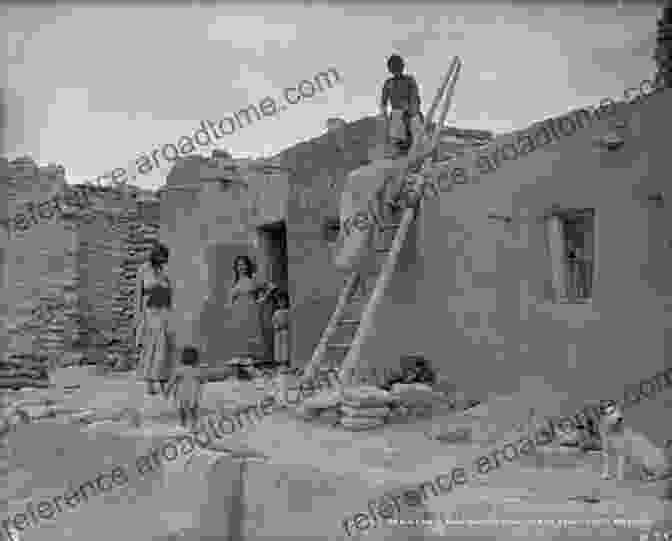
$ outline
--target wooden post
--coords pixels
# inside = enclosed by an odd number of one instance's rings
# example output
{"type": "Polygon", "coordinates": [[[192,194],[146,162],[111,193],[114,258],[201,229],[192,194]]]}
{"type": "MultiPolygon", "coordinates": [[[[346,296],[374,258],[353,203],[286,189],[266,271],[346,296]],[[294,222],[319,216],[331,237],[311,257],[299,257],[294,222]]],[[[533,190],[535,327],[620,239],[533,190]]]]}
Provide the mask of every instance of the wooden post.
{"type": "Polygon", "coordinates": [[[454,72],[461,63],[459,57],[455,57],[439,88],[425,119],[425,132],[430,128],[433,117],[448,84],[452,77],[454,72]]]}
{"type": "Polygon", "coordinates": [[[323,333],[310,361],[303,371],[307,379],[312,379],[315,375],[316,370],[325,357],[327,349],[327,344],[338,328],[338,325],[347,306],[354,289],[360,279],[360,275],[356,272],[353,272],[348,279],[340,295],[336,308],[333,313],[324,332],[323,333]]]}
{"type": "Polygon", "coordinates": [[[382,300],[393,273],[410,224],[415,216],[415,207],[410,207],[405,210],[389,255],[384,264],[372,295],[367,304],[355,337],[341,368],[340,380],[345,385],[353,383],[354,370],[359,362],[361,350],[365,339],[369,336],[373,326],[375,314],[382,300]]]}

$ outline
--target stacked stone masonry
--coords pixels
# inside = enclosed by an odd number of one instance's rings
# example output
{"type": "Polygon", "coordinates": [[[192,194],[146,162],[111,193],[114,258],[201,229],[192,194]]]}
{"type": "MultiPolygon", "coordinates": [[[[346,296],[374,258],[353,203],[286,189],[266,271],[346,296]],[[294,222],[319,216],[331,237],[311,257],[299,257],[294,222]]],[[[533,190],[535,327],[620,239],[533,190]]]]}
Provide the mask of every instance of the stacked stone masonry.
{"type": "MultiPolygon", "coordinates": [[[[132,320],[135,276],[138,266],[147,257],[147,251],[158,238],[159,220],[158,200],[148,193],[128,190],[125,195],[108,189],[88,186],[90,207],[84,209],[62,204],[63,213],[39,221],[23,232],[12,229],[4,239],[6,281],[2,295],[7,297],[9,346],[2,354],[2,376],[10,376],[29,365],[42,367],[57,364],[103,363],[124,369],[134,366],[137,356],[133,346],[132,320]]],[[[11,161],[7,190],[9,202],[8,216],[24,211],[28,202],[40,203],[68,189],[84,189],[80,186],[68,187],[61,166],[38,167],[29,157],[11,161]]]]}
{"type": "Polygon", "coordinates": [[[663,83],[664,87],[672,87],[672,0],[666,0],[664,8],[662,12],[662,16],[658,21],[657,40],[657,44],[654,56],[658,67],[657,76],[663,83]]]}

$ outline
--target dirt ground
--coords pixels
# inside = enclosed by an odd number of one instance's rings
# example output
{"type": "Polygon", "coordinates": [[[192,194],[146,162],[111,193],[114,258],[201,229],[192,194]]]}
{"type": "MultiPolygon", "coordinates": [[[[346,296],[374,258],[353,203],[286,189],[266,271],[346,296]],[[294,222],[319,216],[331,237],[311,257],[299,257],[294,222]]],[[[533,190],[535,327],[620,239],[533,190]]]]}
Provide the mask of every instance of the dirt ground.
{"type": "MultiPolygon", "coordinates": [[[[672,534],[671,505],[662,499],[664,483],[641,483],[631,471],[624,482],[600,480],[599,457],[552,446],[502,465],[485,475],[474,474],[473,460],[490,453],[504,442],[446,444],[428,440],[424,435],[437,419],[394,424],[370,433],[353,433],[299,420],[282,411],[225,439],[224,446],[257,449],[272,458],[269,464],[248,465],[242,516],[244,539],[350,539],[340,524],[345,517],[366,509],[367,501],[391,487],[419,484],[460,465],[469,472],[467,483],[445,494],[430,495],[416,512],[402,517],[413,522],[372,528],[360,538],[395,540],[457,538],[490,540],[529,539],[665,539],[651,530],[672,534]]],[[[5,482],[1,493],[3,514],[20,512],[27,502],[63,493],[64,486],[80,483],[118,464],[131,464],[151,445],[176,433],[177,417],[164,399],[146,397],[142,385],[127,375],[100,376],[83,374],[80,389],[69,395],[57,390],[19,393],[37,402],[49,396],[66,410],[85,408],[111,412],[128,406],[143,410],[144,422],[140,429],[129,429],[128,422],[109,422],[87,427],[64,422],[65,414],[15,432],[1,462],[5,482]]],[[[125,535],[141,541],[210,539],[203,531],[205,521],[233,520],[220,509],[208,519],[203,509],[189,509],[188,501],[204,490],[195,483],[192,494],[179,501],[167,494],[165,471],[83,504],[81,509],[24,531],[20,539],[32,540],[68,538],[80,541],[118,539],[125,535]]],[[[253,402],[260,392],[252,383],[236,384],[224,382],[208,385],[203,405],[211,412],[253,402]]],[[[236,483],[232,469],[220,479],[219,490],[236,483]]],[[[193,482],[183,475],[170,478],[184,487],[193,482]]],[[[214,497],[210,480],[209,500],[231,498],[227,492],[214,497]]]]}

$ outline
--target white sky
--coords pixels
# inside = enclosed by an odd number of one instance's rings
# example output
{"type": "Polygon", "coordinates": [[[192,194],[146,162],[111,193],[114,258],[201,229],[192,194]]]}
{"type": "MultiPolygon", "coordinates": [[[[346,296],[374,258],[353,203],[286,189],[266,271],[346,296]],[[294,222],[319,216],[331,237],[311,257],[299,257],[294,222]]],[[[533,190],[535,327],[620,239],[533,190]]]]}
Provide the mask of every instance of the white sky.
{"type": "MultiPolygon", "coordinates": [[[[652,57],[659,5],[615,0],[590,7],[577,3],[550,4],[470,3],[354,4],[286,3],[234,5],[230,3],[118,5],[88,7],[83,4],[48,6],[0,6],[0,36],[7,36],[7,47],[0,46],[0,59],[6,67],[0,85],[8,90],[8,123],[3,154],[9,158],[30,154],[39,164],[60,163],[66,168],[68,182],[78,182],[126,165],[136,157],[194,132],[203,118],[214,120],[271,96],[332,66],[340,72],[344,82],[271,118],[264,118],[219,141],[234,157],[270,155],[324,132],[327,118],[340,117],[349,121],[376,114],[380,88],[386,76],[386,58],[395,51],[405,57],[408,71],[417,77],[426,109],[454,54],[462,57],[463,67],[448,121],[461,127],[508,131],[581,105],[596,104],[605,97],[621,98],[623,90],[654,74],[652,57]]],[[[155,188],[164,182],[166,168],[135,180],[138,185],[155,188]]]]}

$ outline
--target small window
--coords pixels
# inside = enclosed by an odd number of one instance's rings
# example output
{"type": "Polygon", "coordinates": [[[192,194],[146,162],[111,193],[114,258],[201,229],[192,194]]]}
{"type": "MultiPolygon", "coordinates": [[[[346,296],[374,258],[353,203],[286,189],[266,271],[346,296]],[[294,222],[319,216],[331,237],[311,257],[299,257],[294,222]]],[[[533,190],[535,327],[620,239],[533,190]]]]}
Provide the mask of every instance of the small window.
{"type": "Polygon", "coordinates": [[[339,218],[332,218],[334,217],[325,219],[323,226],[323,237],[326,242],[331,244],[337,241],[340,230],[340,222],[339,218]]]}
{"type": "Polygon", "coordinates": [[[591,301],[595,269],[595,209],[554,209],[551,215],[547,217],[547,238],[553,276],[553,301],[563,303],[582,303],[591,301]]]}

